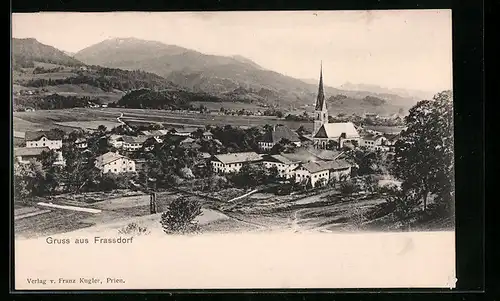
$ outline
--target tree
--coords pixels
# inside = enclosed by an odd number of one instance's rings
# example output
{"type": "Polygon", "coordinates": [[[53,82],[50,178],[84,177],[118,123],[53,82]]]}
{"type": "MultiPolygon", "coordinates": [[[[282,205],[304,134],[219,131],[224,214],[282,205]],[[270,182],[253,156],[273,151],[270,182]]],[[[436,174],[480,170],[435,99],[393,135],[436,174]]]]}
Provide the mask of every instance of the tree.
{"type": "Polygon", "coordinates": [[[46,175],[40,162],[35,161],[27,164],[16,164],[14,167],[14,196],[16,200],[21,200],[24,198],[34,196],[41,196],[45,194],[46,190],[45,179],[46,175]]]}
{"type": "Polygon", "coordinates": [[[291,153],[296,149],[296,145],[289,140],[285,138],[282,138],[279,142],[274,145],[270,151],[270,154],[291,153]]]}
{"type": "Polygon", "coordinates": [[[42,151],[42,153],[40,155],[40,162],[42,165],[43,169],[48,169],[53,166],[53,164],[57,161],[58,157],[57,153],[53,150],[48,150],[50,151],[42,151]]]}
{"type": "Polygon", "coordinates": [[[380,188],[381,193],[386,196],[386,201],[388,206],[392,209],[392,213],[395,219],[396,225],[405,231],[409,231],[413,220],[416,216],[417,211],[416,211],[421,202],[421,199],[419,195],[419,192],[413,189],[403,189],[399,187],[395,186],[388,186],[380,188]]]}
{"type": "Polygon", "coordinates": [[[344,195],[350,195],[360,190],[360,188],[357,184],[352,181],[345,181],[347,182],[343,182],[340,186],[340,192],[344,195]]]}
{"type": "Polygon", "coordinates": [[[195,219],[202,213],[201,208],[201,203],[194,201],[190,201],[185,198],[180,198],[170,203],[166,212],[162,213],[160,222],[165,233],[170,234],[186,234],[198,231],[199,227],[195,219]]]}
{"type": "Polygon", "coordinates": [[[435,195],[437,203],[448,209],[452,208],[454,199],[453,180],[454,175],[453,152],[453,116],[452,91],[444,91],[434,96],[433,100],[422,100],[409,110],[409,115],[404,118],[408,129],[403,131],[395,145],[395,150],[393,172],[400,179],[404,190],[414,190],[422,201],[424,211],[426,210],[428,199],[431,194],[435,195]]]}
{"type": "Polygon", "coordinates": [[[100,135],[104,135],[105,134],[107,130],[106,126],[102,125],[100,125],[97,127],[97,131],[100,135]]]}

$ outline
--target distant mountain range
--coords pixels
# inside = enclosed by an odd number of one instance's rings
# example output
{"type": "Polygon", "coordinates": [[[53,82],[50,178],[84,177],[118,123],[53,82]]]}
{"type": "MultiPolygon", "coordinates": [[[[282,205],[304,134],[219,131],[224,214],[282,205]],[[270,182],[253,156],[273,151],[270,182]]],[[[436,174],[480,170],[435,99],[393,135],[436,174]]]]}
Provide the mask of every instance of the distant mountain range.
{"type": "MultiPolygon", "coordinates": [[[[13,58],[17,65],[25,65],[35,61],[71,66],[88,65],[95,65],[126,70],[140,70],[157,74],[174,85],[192,92],[202,92],[244,102],[256,102],[267,105],[287,108],[309,106],[314,104],[318,86],[318,80],[301,80],[266,69],[249,59],[238,55],[230,57],[226,56],[210,55],[174,45],[169,45],[154,41],[149,41],[132,38],[112,38],[88,47],[74,54],[61,51],[51,46],[42,44],[34,39],[13,39],[13,58]]],[[[341,89],[325,86],[325,92],[328,100],[337,95],[347,96],[341,102],[330,100],[329,105],[334,109],[348,103],[350,107],[363,106],[363,110],[380,111],[381,107],[391,107],[390,112],[403,108],[407,109],[415,104],[419,98],[402,90],[400,95],[392,90],[374,89],[375,86],[345,84],[341,89]],[[377,97],[383,101],[370,101],[367,107],[366,97],[377,97]]]]}
{"type": "Polygon", "coordinates": [[[84,65],[82,62],[68,55],[62,51],[51,46],[45,45],[32,38],[20,39],[13,38],[12,41],[12,54],[13,66],[24,67],[32,67],[34,61],[70,66],[77,66],[84,65]]]}
{"type": "Polygon", "coordinates": [[[387,88],[376,85],[362,84],[355,84],[347,82],[342,85],[338,88],[345,90],[356,91],[367,91],[380,94],[395,94],[404,97],[416,98],[421,99],[428,99],[432,98],[435,93],[427,91],[407,89],[398,88],[394,89],[387,88]]]}

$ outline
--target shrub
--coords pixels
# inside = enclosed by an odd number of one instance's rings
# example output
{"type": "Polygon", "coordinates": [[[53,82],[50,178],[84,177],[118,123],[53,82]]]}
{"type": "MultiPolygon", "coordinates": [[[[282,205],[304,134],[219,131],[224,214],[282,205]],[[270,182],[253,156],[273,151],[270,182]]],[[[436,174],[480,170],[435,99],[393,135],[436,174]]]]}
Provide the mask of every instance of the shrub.
{"type": "Polygon", "coordinates": [[[150,231],[146,228],[148,227],[142,227],[138,225],[135,223],[131,223],[126,226],[119,230],[118,229],[119,234],[132,235],[146,235],[150,233],[150,231]]]}
{"type": "Polygon", "coordinates": [[[170,204],[166,212],[162,213],[160,222],[162,226],[165,233],[170,234],[186,234],[194,232],[198,232],[199,228],[195,219],[202,213],[201,208],[201,203],[194,201],[190,201],[184,198],[180,198],[170,204]]]}

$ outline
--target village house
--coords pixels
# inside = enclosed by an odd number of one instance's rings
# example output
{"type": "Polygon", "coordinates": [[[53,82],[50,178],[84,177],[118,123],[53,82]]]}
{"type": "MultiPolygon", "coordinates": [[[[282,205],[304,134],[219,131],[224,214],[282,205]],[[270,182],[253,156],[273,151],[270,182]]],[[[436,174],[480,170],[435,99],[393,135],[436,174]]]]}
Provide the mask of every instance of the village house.
{"type": "Polygon", "coordinates": [[[289,128],[283,125],[274,126],[272,130],[265,133],[262,138],[258,143],[260,150],[267,151],[273,148],[276,144],[285,139],[289,141],[299,148],[301,145],[301,141],[299,135],[295,132],[289,128]]]}
{"type": "Polygon", "coordinates": [[[196,140],[190,137],[188,137],[181,141],[180,141],[179,145],[184,148],[187,149],[194,149],[196,150],[201,148],[201,144],[200,146],[197,142],[196,144],[196,140]]]}
{"type": "Polygon", "coordinates": [[[322,68],[320,71],[320,79],[318,92],[315,109],[314,118],[313,141],[316,148],[326,148],[332,140],[336,147],[340,150],[343,146],[344,142],[349,142],[358,146],[360,137],[358,132],[353,123],[351,122],[329,123],[328,119],[329,113],[327,107],[324,93],[322,72],[322,68]]]}
{"type": "Polygon", "coordinates": [[[139,135],[141,136],[122,136],[123,140],[122,149],[128,151],[136,151],[142,148],[142,147],[144,143],[149,137],[144,135],[139,135]]]}
{"type": "Polygon", "coordinates": [[[290,159],[282,155],[268,155],[263,158],[264,165],[268,170],[274,167],[277,169],[279,177],[288,179],[293,177],[295,174],[294,169],[298,167],[301,161],[294,159],[290,159]]]}
{"type": "Polygon", "coordinates": [[[95,165],[102,173],[106,173],[110,172],[116,174],[130,172],[136,172],[135,161],[127,157],[114,152],[108,152],[96,158],[95,165]]]}
{"type": "Polygon", "coordinates": [[[191,137],[194,132],[198,130],[198,128],[174,128],[171,133],[174,135],[178,136],[191,137]]]}
{"type": "Polygon", "coordinates": [[[25,164],[29,163],[33,161],[38,161],[40,157],[44,151],[50,151],[49,147],[44,146],[46,147],[28,147],[14,148],[14,157],[16,162],[21,164],[25,164]]]}
{"type": "Polygon", "coordinates": [[[239,172],[244,163],[254,163],[261,162],[262,156],[254,152],[241,152],[239,153],[234,153],[214,155],[211,160],[212,168],[215,173],[232,173],[239,172]]]}
{"type": "Polygon", "coordinates": [[[108,139],[108,144],[113,147],[116,148],[121,148],[123,145],[124,140],[122,135],[118,135],[112,134],[114,135],[110,135],[110,136],[108,139]]]}
{"type": "Polygon", "coordinates": [[[39,131],[33,132],[27,131],[29,132],[25,132],[25,139],[26,147],[47,147],[51,149],[57,150],[62,148],[62,141],[63,137],[56,132],[48,131],[39,131]]]}
{"type": "Polygon", "coordinates": [[[382,135],[366,134],[360,139],[360,147],[365,147],[371,149],[378,150],[387,151],[389,150],[389,146],[387,144],[388,139],[382,135]]]}
{"type": "Polygon", "coordinates": [[[341,160],[336,160],[334,161],[319,161],[304,163],[299,166],[295,169],[295,181],[299,183],[300,182],[309,182],[313,188],[317,186],[318,181],[323,182],[323,185],[327,183],[332,180],[337,181],[346,180],[350,178],[351,170],[351,165],[345,161],[341,160]]]}
{"type": "Polygon", "coordinates": [[[75,142],[75,146],[80,149],[86,149],[88,147],[87,140],[83,138],[78,138],[75,142]]]}
{"type": "Polygon", "coordinates": [[[205,131],[203,134],[203,138],[206,139],[211,140],[209,139],[213,139],[213,134],[209,131],[205,131]]]}
{"type": "MultiPolygon", "coordinates": [[[[14,153],[15,161],[21,164],[26,164],[33,161],[39,161],[40,158],[43,152],[49,152],[51,149],[45,146],[46,147],[22,147],[14,149],[14,153]]],[[[57,157],[53,165],[64,165],[65,163],[63,156],[61,151],[54,150],[57,157]]]]}

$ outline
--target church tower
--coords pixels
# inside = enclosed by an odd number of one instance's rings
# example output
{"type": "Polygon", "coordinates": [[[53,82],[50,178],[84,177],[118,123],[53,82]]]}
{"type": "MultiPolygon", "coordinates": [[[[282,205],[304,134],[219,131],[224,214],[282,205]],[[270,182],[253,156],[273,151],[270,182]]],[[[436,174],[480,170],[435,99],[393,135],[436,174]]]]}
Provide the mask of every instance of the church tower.
{"type": "Polygon", "coordinates": [[[328,112],[326,104],[323,85],[322,68],[322,64],[321,62],[320,73],[320,77],[319,84],[318,93],[316,101],[314,117],[314,123],[313,138],[314,136],[322,126],[324,124],[328,123],[328,112]]]}

